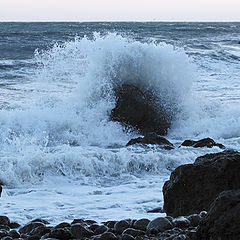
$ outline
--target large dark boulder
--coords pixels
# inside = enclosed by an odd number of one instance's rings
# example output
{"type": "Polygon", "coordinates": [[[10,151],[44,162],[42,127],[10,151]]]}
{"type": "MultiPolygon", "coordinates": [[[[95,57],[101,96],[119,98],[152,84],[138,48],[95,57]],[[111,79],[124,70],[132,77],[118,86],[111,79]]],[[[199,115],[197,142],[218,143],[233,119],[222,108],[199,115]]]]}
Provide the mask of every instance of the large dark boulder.
{"type": "Polygon", "coordinates": [[[196,240],[239,240],[240,238],[240,189],[234,190],[225,191],[219,194],[219,195],[211,205],[209,209],[206,217],[201,221],[196,234],[196,240]]]}
{"type": "Polygon", "coordinates": [[[219,153],[205,155],[196,159],[194,164],[183,165],[175,169],[172,173],[169,181],[165,182],[163,187],[164,203],[164,209],[167,214],[171,216],[190,215],[188,214],[198,213],[203,210],[207,210],[213,200],[217,197],[220,192],[227,190],[240,188],[240,153],[232,150],[226,150],[219,153]]]}
{"type": "Polygon", "coordinates": [[[168,130],[170,127],[171,117],[164,110],[160,105],[153,93],[149,91],[142,92],[138,87],[132,85],[124,84],[120,87],[115,89],[116,105],[114,109],[113,108],[110,116],[111,120],[120,122],[125,125],[129,126],[137,130],[144,135],[151,132],[154,132],[160,135],[166,135],[168,130]]]}
{"type": "Polygon", "coordinates": [[[180,145],[183,146],[191,146],[195,148],[205,147],[210,148],[214,147],[215,146],[219,147],[219,148],[223,149],[225,148],[224,145],[220,144],[221,143],[216,143],[213,139],[209,138],[203,138],[205,139],[197,140],[198,141],[190,140],[186,140],[180,145]]]}

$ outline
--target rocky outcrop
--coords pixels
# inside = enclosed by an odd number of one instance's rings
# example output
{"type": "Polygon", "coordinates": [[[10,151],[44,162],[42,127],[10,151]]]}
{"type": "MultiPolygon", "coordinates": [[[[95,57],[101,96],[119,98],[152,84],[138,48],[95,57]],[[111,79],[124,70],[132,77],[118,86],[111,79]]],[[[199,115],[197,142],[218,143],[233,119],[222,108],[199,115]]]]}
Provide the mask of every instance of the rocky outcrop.
{"type": "Polygon", "coordinates": [[[240,188],[240,153],[232,150],[226,150],[219,153],[205,155],[196,159],[194,164],[183,165],[174,170],[170,176],[170,180],[165,183],[163,187],[164,203],[164,209],[167,214],[171,216],[187,215],[200,212],[200,211],[208,209],[211,203],[218,195],[222,191],[240,188]]]}
{"type": "Polygon", "coordinates": [[[116,121],[133,128],[137,130],[142,134],[145,135],[151,132],[161,135],[166,135],[168,130],[170,127],[170,117],[163,108],[161,110],[159,104],[156,106],[156,100],[151,92],[144,92],[135,86],[126,84],[123,84],[120,88],[115,89],[116,103],[116,107],[112,110],[110,118],[111,120],[116,121]]]}
{"type": "Polygon", "coordinates": [[[168,141],[168,140],[163,137],[159,136],[158,135],[154,133],[149,133],[151,134],[148,134],[144,137],[140,137],[133,139],[132,139],[128,142],[126,146],[128,146],[136,144],[153,144],[158,145],[162,148],[168,150],[174,149],[174,145],[168,141]]]}
{"type": "Polygon", "coordinates": [[[221,193],[211,205],[209,209],[206,217],[201,221],[194,239],[197,240],[236,240],[240,239],[240,190],[228,190],[230,191],[225,191],[221,193]]]}
{"type": "Polygon", "coordinates": [[[195,148],[204,147],[211,148],[215,146],[219,147],[219,148],[223,149],[225,148],[224,145],[217,143],[212,139],[210,138],[205,138],[197,141],[191,140],[186,140],[182,143],[180,147],[183,146],[190,146],[195,148]]]}

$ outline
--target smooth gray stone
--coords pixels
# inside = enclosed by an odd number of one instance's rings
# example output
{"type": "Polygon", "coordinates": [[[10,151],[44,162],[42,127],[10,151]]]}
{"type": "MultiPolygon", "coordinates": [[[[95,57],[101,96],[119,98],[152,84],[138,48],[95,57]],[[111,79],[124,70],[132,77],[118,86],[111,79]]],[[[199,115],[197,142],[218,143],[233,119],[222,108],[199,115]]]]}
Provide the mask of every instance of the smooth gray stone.
{"type": "Polygon", "coordinates": [[[140,219],[136,221],[135,221],[133,225],[134,228],[139,230],[146,231],[147,227],[148,223],[149,225],[150,220],[148,219],[140,219]]]}
{"type": "Polygon", "coordinates": [[[168,229],[173,228],[173,226],[171,222],[166,218],[162,217],[159,217],[155,219],[150,222],[147,226],[147,230],[148,230],[153,228],[160,232],[162,232],[168,229]]]}

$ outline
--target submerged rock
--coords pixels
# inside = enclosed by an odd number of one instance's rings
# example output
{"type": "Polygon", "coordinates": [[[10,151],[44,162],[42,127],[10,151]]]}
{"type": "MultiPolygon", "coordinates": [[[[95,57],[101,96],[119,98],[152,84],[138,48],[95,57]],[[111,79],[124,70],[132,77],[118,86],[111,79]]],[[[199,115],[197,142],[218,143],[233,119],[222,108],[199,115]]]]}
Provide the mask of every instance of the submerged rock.
{"type": "Polygon", "coordinates": [[[216,146],[222,149],[226,148],[224,146],[224,145],[217,143],[212,139],[210,138],[205,138],[197,141],[191,140],[186,140],[182,143],[180,147],[183,146],[191,146],[195,148],[204,147],[212,148],[212,147],[216,146]]]}
{"type": "Polygon", "coordinates": [[[168,140],[163,137],[159,136],[155,133],[149,133],[144,137],[140,137],[133,139],[132,139],[128,142],[126,146],[137,144],[154,144],[158,145],[167,150],[169,150],[174,149],[174,145],[168,141],[168,140]]]}
{"type": "Polygon", "coordinates": [[[159,106],[154,106],[156,105],[155,100],[152,93],[148,92],[144,92],[135,86],[127,84],[123,84],[123,85],[115,90],[116,100],[116,107],[112,111],[110,116],[111,120],[121,122],[121,123],[134,128],[144,135],[145,135],[151,132],[154,132],[160,135],[166,135],[169,128],[171,124],[170,117],[163,108],[159,110],[159,106]]]}
{"type": "Polygon", "coordinates": [[[169,181],[165,182],[163,187],[164,203],[164,209],[167,214],[176,217],[176,216],[193,214],[194,213],[198,213],[203,210],[207,210],[213,200],[217,197],[219,193],[225,190],[236,189],[240,188],[240,153],[232,150],[226,150],[219,153],[205,155],[196,159],[194,164],[183,165],[174,170],[171,175],[169,181]]]}
{"type": "Polygon", "coordinates": [[[199,240],[220,240],[218,239],[227,240],[235,240],[240,239],[240,189],[234,190],[225,191],[219,194],[219,195],[211,205],[208,211],[207,215],[201,222],[194,239],[199,240]]]}

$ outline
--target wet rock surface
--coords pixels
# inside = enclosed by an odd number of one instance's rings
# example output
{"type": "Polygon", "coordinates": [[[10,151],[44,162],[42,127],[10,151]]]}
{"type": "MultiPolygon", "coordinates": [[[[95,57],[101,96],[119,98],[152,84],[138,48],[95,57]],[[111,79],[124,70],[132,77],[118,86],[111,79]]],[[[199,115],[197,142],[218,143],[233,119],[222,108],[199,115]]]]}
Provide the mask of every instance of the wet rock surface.
{"type": "Polygon", "coordinates": [[[201,157],[198,157],[193,164],[182,165],[174,170],[170,176],[170,180],[165,183],[163,187],[164,201],[164,209],[167,214],[173,216],[173,217],[198,213],[203,210],[208,210],[211,203],[218,195],[221,192],[225,190],[236,189],[240,188],[240,153],[232,150],[226,150],[222,152],[213,154],[207,154],[201,157]]]}
{"type": "Polygon", "coordinates": [[[131,85],[127,84],[123,84],[120,88],[115,89],[116,103],[116,107],[112,110],[110,118],[111,120],[120,122],[125,125],[129,126],[137,130],[144,135],[153,132],[160,135],[166,135],[169,128],[171,124],[170,118],[164,109],[159,109],[159,103],[158,107],[154,107],[156,100],[151,92],[145,92],[141,91],[138,87],[131,85]]]}
{"type": "Polygon", "coordinates": [[[139,137],[134,139],[132,139],[128,142],[126,146],[128,146],[136,144],[153,144],[161,146],[161,148],[168,150],[174,149],[174,145],[166,139],[165,138],[160,136],[155,133],[150,133],[143,137],[139,137]]]}
{"type": "Polygon", "coordinates": [[[209,208],[208,213],[203,219],[200,223],[200,225],[194,238],[196,240],[219,240],[217,239],[226,240],[235,240],[240,239],[240,189],[236,190],[231,190],[220,193],[218,197],[214,201],[209,208]]]}
{"type": "Polygon", "coordinates": [[[209,138],[205,138],[197,141],[191,140],[186,140],[182,143],[180,147],[183,146],[190,146],[196,148],[204,147],[211,148],[215,146],[220,147],[218,148],[224,149],[225,147],[225,146],[219,143],[216,143],[213,139],[209,138]]]}
{"type": "Polygon", "coordinates": [[[151,221],[147,218],[135,220],[128,219],[119,221],[109,221],[99,224],[94,221],[84,220],[81,219],[75,220],[71,223],[63,222],[55,226],[51,226],[48,222],[44,223],[46,221],[39,219],[36,221],[32,221],[14,230],[8,230],[0,229],[0,239],[36,240],[73,239],[110,240],[136,239],[141,240],[160,239],[158,240],[181,239],[190,239],[188,236],[191,231],[195,233],[196,229],[191,222],[191,221],[184,217],[179,218],[165,217],[158,217],[151,221]],[[180,226],[176,228],[176,222],[188,222],[188,224],[177,224],[180,226]]]}

